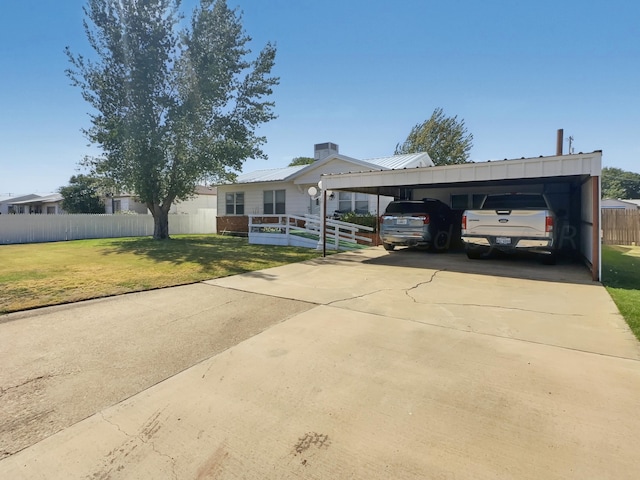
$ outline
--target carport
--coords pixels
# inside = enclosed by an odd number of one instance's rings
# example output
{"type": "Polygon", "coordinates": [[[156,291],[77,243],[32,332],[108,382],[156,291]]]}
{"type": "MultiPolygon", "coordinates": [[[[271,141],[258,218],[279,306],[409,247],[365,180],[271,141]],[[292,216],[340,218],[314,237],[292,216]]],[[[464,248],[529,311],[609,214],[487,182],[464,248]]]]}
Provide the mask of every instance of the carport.
{"type": "Polygon", "coordinates": [[[600,183],[602,152],[598,150],[591,153],[492,161],[456,165],[408,169],[353,172],[322,175],[322,191],[341,190],[389,196],[399,199],[417,200],[428,197],[437,198],[456,210],[461,210],[478,207],[484,196],[490,193],[542,193],[546,195],[559,220],[560,236],[560,248],[564,255],[577,256],[587,264],[591,270],[593,280],[599,280],[601,275],[600,206],[600,183]]]}

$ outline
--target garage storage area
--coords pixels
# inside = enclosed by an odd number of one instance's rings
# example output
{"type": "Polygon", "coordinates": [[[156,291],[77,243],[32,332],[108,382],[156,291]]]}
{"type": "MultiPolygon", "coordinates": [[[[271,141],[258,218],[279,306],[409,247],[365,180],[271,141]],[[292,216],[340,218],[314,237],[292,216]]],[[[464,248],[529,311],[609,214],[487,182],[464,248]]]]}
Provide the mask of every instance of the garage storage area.
{"type": "Polygon", "coordinates": [[[593,280],[599,280],[601,269],[600,240],[600,183],[602,151],[595,151],[591,153],[492,161],[456,165],[396,170],[357,172],[323,175],[322,182],[325,191],[341,190],[389,196],[399,200],[419,200],[425,198],[436,198],[460,213],[466,209],[478,208],[487,194],[510,193],[533,193],[544,194],[557,218],[559,254],[566,257],[579,258],[590,267],[593,280]]]}

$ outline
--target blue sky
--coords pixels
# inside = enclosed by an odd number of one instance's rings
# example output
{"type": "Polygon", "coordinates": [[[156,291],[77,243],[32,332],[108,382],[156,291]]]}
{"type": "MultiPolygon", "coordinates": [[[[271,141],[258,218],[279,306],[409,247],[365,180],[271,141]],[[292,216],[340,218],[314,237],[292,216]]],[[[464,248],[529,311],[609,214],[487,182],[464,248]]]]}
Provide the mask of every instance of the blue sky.
{"type": "MultiPolygon", "coordinates": [[[[328,141],[338,143],[343,154],[358,158],[390,155],[414,125],[428,118],[436,107],[442,107],[446,115],[461,118],[475,138],[471,156],[474,161],[555,154],[557,128],[574,137],[575,153],[603,149],[603,164],[640,173],[640,2],[612,0],[540,0],[525,2],[509,0],[405,0],[397,2],[370,0],[230,0],[228,5],[242,8],[246,32],[253,37],[252,48],[256,53],[270,40],[278,46],[275,73],[282,79],[273,96],[279,118],[259,130],[269,139],[265,147],[269,160],[247,160],[244,171],[286,166],[293,156],[313,156],[313,144],[328,141]]],[[[84,0],[47,1],[23,0],[3,3],[0,28],[0,195],[51,192],[66,184],[84,155],[94,152],[79,130],[89,125],[88,106],[63,73],[68,63],[63,51],[68,44],[75,53],[90,53],[82,27],[84,0]]],[[[196,0],[184,0],[183,11],[189,13],[196,0]]]]}

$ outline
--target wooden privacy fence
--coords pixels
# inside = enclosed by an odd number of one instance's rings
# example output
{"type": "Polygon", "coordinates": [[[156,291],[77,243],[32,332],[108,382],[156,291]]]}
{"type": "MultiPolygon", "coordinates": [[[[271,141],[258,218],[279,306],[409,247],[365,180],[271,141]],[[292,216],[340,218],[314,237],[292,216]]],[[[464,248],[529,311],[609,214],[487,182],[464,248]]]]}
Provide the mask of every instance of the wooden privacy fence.
{"type": "Polygon", "coordinates": [[[640,210],[632,211],[634,210],[602,209],[602,221],[603,243],[607,245],[640,245],[640,210]]]}
{"type": "MultiPolygon", "coordinates": [[[[36,243],[97,238],[110,238],[144,236],[153,236],[154,223],[152,215],[91,215],[87,214],[49,215],[40,214],[28,215],[0,215],[0,244],[36,243]]],[[[169,234],[201,234],[216,233],[216,209],[201,209],[197,214],[179,214],[169,215],[169,234]]]]}

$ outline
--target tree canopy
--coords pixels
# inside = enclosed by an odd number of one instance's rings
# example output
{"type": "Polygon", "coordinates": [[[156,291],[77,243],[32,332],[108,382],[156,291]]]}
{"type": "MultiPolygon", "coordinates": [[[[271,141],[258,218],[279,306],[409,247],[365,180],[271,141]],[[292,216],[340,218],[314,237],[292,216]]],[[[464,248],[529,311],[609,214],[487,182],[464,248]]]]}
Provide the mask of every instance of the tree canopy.
{"type": "Polygon", "coordinates": [[[602,198],[625,199],[640,199],[640,174],[612,167],[604,167],[602,170],[601,185],[602,183],[602,198]]]}
{"type": "Polygon", "coordinates": [[[288,166],[297,166],[313,164],[315,161],[315,159],[310,157],[296,157],[291,160],[291,161],[288,166]]]}
{"type": "Polygon", "coordinates": [[[105,212],[105,207],[100,197],[98,190],[98,185],[95,179],[85,175],[79,174],[71,177],[68,185],[60,188],[59,193],[63,196],[62,209],[68,213],[75,214],[97,214],[105,212]]]}
{"type": "Polygon", "coordinates": [[[447,117],[444,113],[442,108],[436,108],[429,119],[414,126],[404,142],[396,145],[395,154],[403,154],[423,152],[427,152],[435,165],[445,165],[469,163],[469,153],[473,145],[473,135],[467,131],[463,120],[458,120],[457,116],[447,117]]]}
{"type": "Polygon", "coordinates": [[[114,191],[133,193],[147,205],[155,220],[154,239],[168,238],[168,213],[172,203],[192,196],[198,183],[232,181],[246,158],[267,158],[261,147],[267,139],[255,134],[256,127],[274,118],[274,103],[267,100],[279,79],[270,75],[275,61],[276,48],[269,42],[253,60],[248,44],[252,39],[243,31],[241,14],[235,9],[229,9],[225,0],[202,0],[193,11],[189,22],[183,25],[179,0],[122,1],[118,0],[89,0],[84,9],[86,35],[95,54],[89,58],[66,51],[71,65],[67,72],[73,84],[81,89],[83,97],[94,109],[90,115],[91,127],[83,131],[88,139],[102,150],[102,155],[85,159],[84,163],[114,191]]]}

